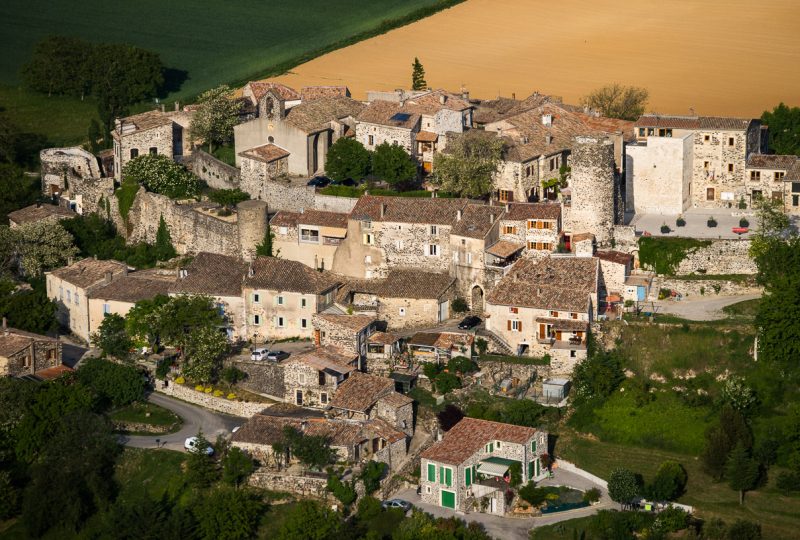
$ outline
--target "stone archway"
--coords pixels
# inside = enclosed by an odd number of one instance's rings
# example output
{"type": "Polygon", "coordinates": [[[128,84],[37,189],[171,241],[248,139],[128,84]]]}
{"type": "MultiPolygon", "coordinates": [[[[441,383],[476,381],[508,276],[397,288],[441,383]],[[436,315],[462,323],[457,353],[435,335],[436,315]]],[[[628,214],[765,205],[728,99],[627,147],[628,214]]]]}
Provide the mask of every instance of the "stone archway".
{"type": "Polygon", "coordinates": [[[481,313],[484,311],[484,291],[480,286],[476,285],[471,289],[471,300],[470,304],[472,312],[481,313]]]}

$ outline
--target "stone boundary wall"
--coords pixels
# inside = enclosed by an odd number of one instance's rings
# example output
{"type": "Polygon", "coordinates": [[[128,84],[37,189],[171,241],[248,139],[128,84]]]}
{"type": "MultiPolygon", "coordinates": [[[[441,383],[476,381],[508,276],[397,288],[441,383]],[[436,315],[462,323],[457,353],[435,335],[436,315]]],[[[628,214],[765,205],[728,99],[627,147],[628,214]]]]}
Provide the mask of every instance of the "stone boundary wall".
{"type": "Polygon", "coordinates": [[[171,380],[168,387],[164,388],[160,381],[155,385],[157,391],[166,395],[209,409],[226,414],[245,418],[249,418],[269,407],[268,404],[234,401],[199,392],[191,388],[177,384],[171,380]]]}
{"type": "Polygon", "coordinates": [[[278,401],[283,401],[285,397],[284,370],[284,366],[278,362],[253,361],[246,358],[237,357],[233,359],[228,359],[223,362],[225,367],[232,366],[244,372],[247,376],[244,380],[239,382],[238,385],[247,390],[260,394],[264,394],[278,401]]]}
{"type": "Polygon", "coordinates": [[[607,491],[608,487],[607,481],[600,478],[584,470],[579,468],[574,463],[559,459],[556,461],[557,465],[556,470],[561,469],[582,477],[600,486],[607,491]]]}
{"type": "Polygon", "coordinates": [[[207,183],[209,187],[216,189],[234,189],[239,187],[240,183],[240,170],[223,162],[212,155],[198,148],[193,151],[190,157],[186,158],[183,162],[193,173],[207,183]]]}
{"type": "Polygon", "coordinates": [[[295,493],[305,497],[313,497],[327,500],[328,496],[327,487],[327,479],[314,477],[293,475],[259,470],[251,475],[248,482],[250,486],[275,491],[281,491],[295,493]]]}
{"type": "Polygon", "coordinates": [[[316,193],[314,197],[314,208],[317,210],[344,213],[350,213],[358,201],[357,198],[342,197],[327,195],[323,195],[316,193]]]}
{"type": "Polygon", "coordinates": [[[740,282],[728,280],[685,280],[670,278],[665,278],[660,281],[659,288],[666,288],[677,291],[684,296],[692,297],[701,296],[726,296],[752,294],[759,294],[763,293],[763,288],[756,285],[754,281],[749,280],[745,282],[740,282]],[[715,292],[715,286],[719,287],[719,292],[715,292]],[[701,294],[701,288],[704,290],[701,294]]]}
{"type": "Polygon", "coordinates": [[[758,272],[755,263],[749,256],[750,240],[736,240],[713,240],[711,245],[691,251],[679,264],[677,270],[677,275],[686,275],[694,273],[703,273],[712,275],[731,274],[754,274],[758,272]]]}
{"type": "Polygon", "coordinates": [[[313,209],[332,212],[349,213],[355,206],[358,200],[357,198],[343,197],[319,194],[314,187],[303,185],[295,185],[279,180],[265,182],[264,187],[265,198],[270,214],[280,211],[298,212],[302,209],[313,209]]]}
{"type": "Polygon", "coordinates": [[[178,424],[177,422],[169,425],[158,425],[134,422],[114,421],[112,424],[115,431],[123,431],[139,433],[145,433],[162,434],[167,433],[176,427],[178,424]]]}

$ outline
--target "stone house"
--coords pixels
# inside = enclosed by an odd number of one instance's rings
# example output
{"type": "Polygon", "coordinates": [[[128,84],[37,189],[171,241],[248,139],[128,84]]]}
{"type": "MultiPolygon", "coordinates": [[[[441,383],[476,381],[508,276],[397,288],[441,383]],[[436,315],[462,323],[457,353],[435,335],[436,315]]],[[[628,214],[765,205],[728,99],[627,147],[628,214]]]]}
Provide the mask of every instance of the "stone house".
{"type": "Polygon", "coordinates": [[[385,279],[349,280],[339,291],[337,304],[352,308],[355,313],[372,314],[378,319],[386,322],[390,329],[396,329],[431,325],[447,320],[450,316],[450,304],[456,295],[455,281],[450,275],[409,270],[392,270],[385,279]]]}
{"type": "Polygon", "coordinates": [[[69,147],[67,148],[51,148],[41,150],[39,155],[42,168],[42,192],[45,196],[50,197],[60,194],[76,181],[101,178],[102,174],[97,158],[90,152],[80,147],[69,147]]]}
{"type": "Polygon", "coordinates": [[[496,243],[499,237],[499,223],[504,211],[504,207],[475,204],[467,204],[464,209],[457,211],[456,223],[451,227],[449,240],[452,257],[450,273],[456,280],[458,295],[467,300],[471,309],[476,312],[483,312],[485,294],[494,284],[498,274],[487,267],[492,257],[486,253],[488,248],[496,243]]]}
{"type": "MultiPolygon", "coordinates": [[[[688,159],[684,154],[681,169],[691,162],[691,185],[688,192],[691,207],[718,208],[737,204],[743,197],[747,205],[752,204],[753,193],[747,189],[746,164],[750,155],[764,152],[766,145],[766,133],[758,119],[691,116],[673,116],[646,114],[633,123],[637,142],[646,142],[646,149],[637,149],[635,154],[645,165],[649,162],[656,162],[657,157],[648,157],[645,153],[661,153],[664,145],[650,143],[656,137],[676,138],[683,140],[688,136],[691,142],[691,155],[688,159]]],[[[654,197],[653,189],[670,192],[679,191],[683,194],[683,173],[672,177],[669,186],[641,184],[641,196],[654,197]]],[[[633,202],[635,207],[637,194],[634,188],[633,202]]],[[[634,172],[634,187],[636,183],[636,172],[634,172]]]]}
{"type": "Polygon", "coordinates": [[[399,145],[410,155],[414,158],[418,158],[416,138],[420,132],[421,118],[420,114],[406,108],[400,103],[379,100],[371,102],[356,117],[355,137],[364,147],[371,151],[381,144],[385,143],[399,145]]]}
{"type": "Polygon", "coordinates": [[[547,469],[541,465],[541,457],[548,452],[548,433],[532,428],[465,417],[447,432],[442,439],[421,453],[421,475],[420,482],[422,502],[461,512],[479,511],[502,516],[509,510],[506,506],[507,479],[512,464],[520,463],[523,484],[544,478],[547,474],[547,469]]]}
{"type": "Polygon", "coordinates": [[[238,153],[237,156],[240,160],[240,177],[239,188],[253,198],[261,200],[267,199],[267,182],[288,174],[288,160],[290,153],[286,150],[270,142],[238,153]]]}
{"type": "Polygon", "coordinates": [[[622,296],[625,289],[625,284],[633,269],[633,255],[618,251],[610,250],[608,251],[596,251],[595,256],[599,259],[600,269],[600,278],[598,290],[599,300],[603,301],[605,297],[611,294],[622,296]]]}
{"type": "Polygon", "coordinates": [[[253,148],[273,144],[288,153],[287,173],[291,175],[310,176],[323,172],[328,149],[339,137],[353,135],[355,128],[355,118],[365,106],[346,96],[319,97],[308,101],[299,102],[300,94],[282,85],[256,86],[252,82],[253,97],[258,103],[258,117],[234,127],[235,147],[238,165],[242,165],[242,153],[253,148]]]}
{"type": "Polygon", "coordinates": [[[551,369],[555,372],[569,374],[576,363],[586,357],[586,339],[590,324],[597,315],[599,274],[600,270],[599,259],[592,257],[553,256],[537,260],[520,259],[490,294],[487,300],[487,312],[486,327],[505,342],[516,354],[538,356],[551,355],[551,369]]]}
{"type": "Polygon", "coordinates": [[[562,229],[562,214],[561,205],[554,203],[507,203],[499,225],[499,239],[521,245],[523,254],[544,255],[555,251],[561,241],[562,229]]]}
{"type": "Polygon", "coordinates": [[[393,427],[412,437],[414,429],[413,399],[395,391],[395,380],[359,372],[355,372],[339,386],[330,403],[331,411],[334,415],[352,420],[368,420],[381,419],[389,423],[393,427]]]}
{"type": "Polygon", "coordinates": [[[453,357],[464,356],[469,358],[472,354],[472,347],[474,340],[474,335],[468,333],[454,332],[419,332],[407,339],[407,346],[410,354],[415,362],[427,362],[446,363],[453,357]]]}
{"type": "Polygon", "coordinates": [[[69,219],[78,215],[69,208],[48,204],[37,203],[30,206],[10,212],[8,216],[10,228],[15,228],[23,224],[34,223],[42,221],[57,222],[64,219],[69,219]]]}
{"type": "Polygon", "coordinates": [[[280,253],[281,257],[292,260],[298,261],[312,268],[322,270],[330,270],[333,266],[335,255],[339,245],[343,242],[347,234],[348,226],[348,214],[304,208],[302,212],[279,211],[270,221],[270,225],[273,235],[273,249],[280,253]]]}
{"type": "Polygon", "coordinates": [[[694,137],[692,133],[687,133],[682,136],[664,137],[653,136],[640,139],[633,143],[626,145],[626,211],[637,213],[653,213],[680,214],[692,205],[693,168],[692,163],[694,137]]]}
{"type": "Polygon", "coordinates": [[[376,318],[372,315],[354,315],[321,313],[312,315],[312,323],[314,330],[314,342],[317,347],[332,347],[358,356],[358,369],[363,369],[367,354],[367,346],[369,338],[376,328],[376,318]]]}
{"type": "Polygon", "coordinates": [[[201,252],[194,256],[189,264],[179,269],[177,278],[170,286],[168,292],[170,296],[187,295],[206,295],[212,297],[224,318],[226,332],[230,340],[247,339],[247,318],[245,310],[245,298],[243,294],[243,282],[247,274],[248,264],[239,258],[207,252],[201,252]]]}
{"type": "Polygon", "coordinates": [[[355,354],[351,354],[332,348],[316,348],[316,349],[293,355],[281,364],[284,371],[284,401],[299,406],[321,408],[328,408],[334,395],[341,384],[358,369],[358,359],[355,354]]]}
{"type": "Polygon", "coordinates": [[[191,155],[192,143],[189,136],[192,113],[188,112],[178,111],[168,113],[158,110],[154,110],[123,118],[115,119],[115,126],[111,133],[113,141],[114,161],[113,175],[117,180],[121,179],[122,170],[129,161],[141,155],[164,155],[172,159],[179,157],[191,155]]]}
{"type": "Polygon", "coordinates": [[[399,364],[402,341],[397,335],[391,333],[379,331],[375,331],[369,336],[367,346],[367,355],[365,365],[365,372],[382,376],[388,376],[399,364]]]}
{"type": "Polygon", "coordinates": [[[128,272],[127,264],[112,260],[99,260],[91,258],[87,258],[70,265],[50,271],[45,273],[47,297],[57,303],[56,317],[61,325],[68,328],[75,335],[87,343],[90,343],[89,295],[96,288],[111,283],[113,279],[125,276],[128,272]]]}
{"type": "Polygon", "coordinates": [[[55,368],[62,365],[62,344],[60,340],[8,327],[4,317],[2,327],[0,331],[0,377],[10,376],[17,377],[35,374],[44,370],[55,368]]]}
{"type": "Polygon", "coordinates": [[[749,193],[751,201],[755,201],[762,197],[782,202],[785,212],[795,214],[800,213],[800,184],[797,180],[788,181],[794,168],[800,173],[800,158],[792,155],[781,155],[751,154],[747,159],[745,175],[746,188],[749,193]]]}
{"type": "Polygon", "coordinates": [[[385,277],[392,268],[411,268],[425,272],[449,272],[452,257],[450,239],[451,230],[458,221],[468,201],[464,199],[421,199],[405,197],[389,197],[364,195],[358,201],[349,216],[347,236],[337,249],[333,270],[341,274],[359,278],[372,278],[385,277]]]}
{"type": "Polygon", "coordinates": [[[317,271],[299,262],[273,257],[257,257],[249,267],[243,283],[243,290],[247,327],[246,339],[258,343],[265,343],[271,340],[291,338],[313,338],[312,315],[323,311],[332,305],[341,282],[330,274],[317,271]]]}
{"type": "Polygon", "coordinates": [[[106,315],[115,314],[125,317],[132,307],[139,301],[153,298],[158,295],[167,295],[176,278],[174,272],[165,273],[157,271],[143,270],[120,275],[108,274],[109,281],[92,289],[88,294],[89,324],[89,335],[96,333],[106,315]]]}

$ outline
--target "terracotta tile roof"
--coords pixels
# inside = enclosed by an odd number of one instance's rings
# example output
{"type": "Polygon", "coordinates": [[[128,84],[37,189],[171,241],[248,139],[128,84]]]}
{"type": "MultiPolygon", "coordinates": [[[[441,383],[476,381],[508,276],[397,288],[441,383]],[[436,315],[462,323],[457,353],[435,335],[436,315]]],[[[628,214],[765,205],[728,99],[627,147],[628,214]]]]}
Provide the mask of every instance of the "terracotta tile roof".
{"type": "Polygon", "coordinates": [[[350,97],[351,95],[349,89],[345,86],[306,86],[301,88],[300,92],[302,101],[310,101],[321,98],[332,97],[350,97]]]}
{"type": "Polygon", "coordinates": [[[791,168],[787,171],[783,181],[792,182],[800,182],[800,159],[798,159],[791,168]]]}
{"type": "Polygon", "coordinates": [[[488,303],[494,304],[582,312],[587,311],[589,304],[589,295],[597,292],[599,260],[593,257],[547,257],[539,260],[527,259],[520,259],[494,288],[487,298],[488,303]]]}
{"type": "Polygon", "coordinates": [[[408,396],[395,391],[390,393],[387,395],[380,398],[379,401],[384,403],[388,406],[394,408],[398,408],[406,406],[414,403],[414,400],[408,396]]]}
{"type": "Polygon", "coordinates": [[[271,143],[259,146],[240,152],[238,155],[242,157],[252,159],[266,163],[269,163],[289,156],[290,152],[278,146],[271,143]]]}
{"type": "Polygon", "coordinates": [[[331,407],[351,411],[365,412],[376,403],[378,399],[395,390],[395,382],[391,379],[359,372],[355,372],[338,387],[330,403],[331,407]]]}
{"type": "Polygon", "coordinates": [[[399,103],[387,101],[377,100],[372,102],[364,108],[356,118],[357,122],[373,124],[412,130],[417,127],[420,121],[420,114],[405,108],[399,103]]]}
{"type": "Polygon", "coordinates": [[[568,319],[544,317],[537,317],[535,322],[550,324],[556,329],[574,331],[572,330],[578,331],[587,330],[590,322],[587,321],[568,319]]]}
{"type": "Polygon", "coordinates": [[[432,116],[441,110],[446,109],[454,111],[462,111],[473,107],[468,101],[455,94],[439,89],[417,96],[412,97],[405,101],[404,106],[405,108],[417,113],[432,116]]]}
{"type": "Polygon", "coordinates": [[[268,91],[273,91],[277,96],[286,101],[298,100],[302,97],[297,91],[283,84],[272,82],[264,82],[254,81],[248,83],[256,102],[260,100],[268,91]]]}
{"type": "Polygon", "coordinates": [[[377,319],[373,316],[367,315],[344,315],[320,313],[313,315],[312,320],[319,318],[331,324],[356,332],[360,331],[374,323],[377,319]]]}
{"type": "MultiPolygon", "coordinates": [[[[173,124],[169,115],[158,110],[149,111],[121,119],[123,126],[128,126],[132,125],[135,126],[135,131],[142,131],[173,124]]],[[[129,134],[130,132],[125,131],[123,127],[123,136],[129,134]]],[[[116,129],[111,132],[115,134],[119,131],[116,129]]]]}
{"type": "Polygon", "coordinates": [[[363,431],[369,432],[391,443],[406,439],[406,434],[398,430],[383,419],[377,418],[366,422],[363,427],[363,431]]]}
{"type": "Polygon", "coordinates": [[[115,274],[119,274],[127,271],[127,264],[112,260],[98,260],[91,258],[86,258],[71,265],[54,270],[50,272],[54,276],[74,285],[81,288],[86,288],[101,283],[105,278],[106,271],[115,274]]]}
{"type": "Polygon", "coordinates": [[[243,281],[247,273],[247,264],[237,258],[223,255],[205,252],[199,252],[185,269],[186,275],[173,283],[169,290],[170,293],[196,294],[205,294],[215,296],[241,296],[243,281]]]}
{"type": "Polygon", "coordinates": [[[463,208],[461,219],[456,221],[451,230],[451,235],[481,239],[485,237],[495,225],[504,211],[502,206],[491,206],[480,204],[468,204],[463,208]]]}
{"type": "Polygon", "coordinates": [[[537,434],[537,430],[533,428],[465,417],[447,432],[442,439],[421,453],[419,457],[437,462],[459,465],[472,456],[489,442],[497,440],[510,443],[525,444],[537,434]]]}
{"type": "Polygon", "coordinates": [[[799,160],[798,156],[790,155],[776,155],[752,154],[748,157],[746,167],[753,169],[761,169],[782,170],[787,171],[799,160]]]}
{"type": "Polygon", "coordinates": [[[96,299],[109,300],[133,303],[146,299],[150,299],[158,295],[167,295],[172,285],[176,280],[178,276],[160,276],[150,273],[138,275],[138,271],[127,275],[112,279],[111,283],[94,288],[89,294],[89,298],[96,299]]]}
{"type": "Polygon", "coordinates": [[[505,207],[506,211],[502,218],[503,221],[523,221],[531,219],[552,220],[558,220],[562,213],[560,204],[554,203],[508,203],[505,207]]]}
{"type": "Polygon", "coordinates": [[[357,368],[353,365],[357,357],[353,354],[346,354],[342,351],[333,347],[318,348],[293,355],[285,362],[287,365],[297,363],[303,363],[321,371],[328,370],[343,374],[352,372],[357,368]]]}
{"type": "Polygon", "coordinates": [[[271,445],[283,441],[284,438],[283,431],[285,427],[292,427],[299,430],[301,425],[301,419],[288,417],[284,417],[256,414],[249,419],[237,432],[232,434],[231,441],[236,442],[263,445],[271,445]]]}
{"type": "Polygon", "coordinates": [[[615,263],[617,264],[628,265],[633,261],[633,255],[625,253],[618,251],[611,250],[607,251],[597,251],[595,254],[596,257],[602,260],[615,263]]]}
{"type": "Polygon", "coordinates": [[[345,293],[360,293],[373,294],[379,297],[392,298],[435,299],[439,299],[455,281],[449,274],[422,272],[415,270],[394,269],[390,271],[387,278],[362,280],[352,280],[346,283],[343,288],[345,293]]]}
{"type": "Polygon", "coordinates": [[[326,272],[319,272],[299,262],[273,257],[257,257],[252,264],[252,276],[246,275],[244,282],[245,287],[250,288],[303,293],[308,294],[320,294],[334,288],[341,283],[339,279],[326,272]]]}
{"type": "Polygon", "coordinates": [[[37,371],[35,372],[35,376],[40,379],[47,381],[56,379],[60,377],[66,373],[70,373],[74,371],[73,369],[65,365],[61,364],[61,365],[56,366],[37,371]]]}
{"type": "Polygon", "coordinates": [[[331,446],[350,447],[364,441],[366,437],[362,433],[363,425],[359,423],[340,421],[329,419],[310,419],[305,426],[303,433],[308,436],[321,436],[329,439],[331,446]]]}
{"type": "Polygon", "coordinates": [[[416,136],[415,140],[418,142],[436,142],[438,139],[438,134],[432,132],[426,131],[420,131],[416,136]]]}
{"type": "Polygon", "coordinates": [[[520,251],[525,247],[525,244],[506,240],[500,240],[485,250],[486,252],[492,255],[503,258],[507,258],[520,251]]]}
{"type": "Polygon", "coordinates": [[[349,214],[316,210],[312,209],[305,209],[303,213],[297,212],[279,211],[270,221],[270,225],[275,226],[297,227],[299,225],[309,225],[327,227],[332,227],[346,229],[348,221],[349,214]]]}
{"type": "Polygon", "coordinates": [[[63,207],[50,204],[36,204],[8,213],[9,220],[19,225],[35,222],[45,219],[51,218],[66,219],[74,217],[78,214],[68,208],[63,207]]]}
{"type": "Polygon", "coordinates": [[[379,222],[426,224],[447,225],[455,225],[457,218],[457,211],[463,209],[469,202],[465,199],[434,198],[390,197],[382,196],[364,195],[358,201],[350,214],[351,219],[379,222]]]}
{"type": "Polygon", "coordinates": [[[365,105],[348,97],[339,96],[337,97],[323,97],[296,105],[287,112],[286,121],[290,124],[308,133],[314,133],[328,128],[330,122],[348,117],[357,117],[365,107],[365,105]]]}
{"type": "Polygon", "coordinates": [[[518,100],[509,98],[499,97],[495,100],[482,101],[478,106],[473,114],[473,118],[476,123],[483,124],[487,124],[539,107],[544,104],[549,103],[560,103],[561,99],[557,97],[542,94],[535,92],[523,100],[518,100]]]}
{"type": "Polygon", "coordinates": [[[668,128],[692,130],[716,130],[743,131],[747,130],[751,123],[758,120],[724,117],[681,116],[661,115],[644,114],[633,124],[637,127],[645,127],[668,128]]]}
{"type": "Polygon", "coordinates": [[[369,336],[368,342],[378,344],[391,345],[397,342],[400,338],[394,334],[380,331],[376,331],[369,336]]]}
{"type": "Polygon", "coordinates": [[[36,342],[56,342],[56,339],[46,336],[20,330],[13,328],[8,328],[6,332],[0,329],[0,356],[7,357],[14,354],[36,342]]]}

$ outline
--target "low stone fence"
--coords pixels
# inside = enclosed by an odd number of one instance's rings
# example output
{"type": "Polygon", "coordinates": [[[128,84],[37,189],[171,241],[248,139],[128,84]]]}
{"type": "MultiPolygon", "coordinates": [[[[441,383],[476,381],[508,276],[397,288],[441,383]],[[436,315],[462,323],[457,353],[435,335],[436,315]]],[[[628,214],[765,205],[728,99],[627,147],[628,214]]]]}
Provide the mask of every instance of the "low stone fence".
{"type": "Polygon", "coordinates": [[[763,288],[759,287],[754,280],[739,281],[727,280],[701,279],[685,279],[665,278],[661,280],[660,288],[665,288],[677,291],[684,296],[692,297],[721,295],[723,296],[734,295],[759,294],[763,292],[763,288]]]}
{"type": "Polygon", "coordinates": [[[678,265],[676,273],[680,275],[686,275],[694,273],[705,273],[711,275],[734,274],[754,274],[758,271],[755,262],[749,256],[750,240],[745,239],[731,240],[712,240],[710,245],[690,251],[678,265]]]}
{"type": "Polygon", "coordinates": [[[209,187],[217,189],[234,189],[239,187],[240,183],[240,170],[223,162],[212,155],[198,148],[193,151],[191,156],[184,160],[184,164],[191,169],[194,174],[206,182],[209,187]]]}
{"type": "Polygon", "coordinates": [[[322,195],[317,192],[314,196],[314,208],[317,210],[342,213],[350,213],[358,201],[358,198],[354,198],[326,195],[322,195]]]}
{"type": "Polygon", "coordinates": [[[582,477],[600,486],[607,491],[608,487],[607,481],[579,468],[574,463],[559,459],[556,461],[557,465],[556,469],[560,469],[582,477]]]}
{"type": "Polygon", "coordinates": [[[168,425],[159,425],[135,422],[115,421],[112,424],[115,431],[134,433],[144,433],[163,434],[172,431],[180,423],[178,422],[168,425]]]}
{"type": "Polygon", "coordinates": [[[247,418],[252,417],[270,406],[262,403],[245,402],[225,399],[201,392],[195,390],[186,386],[177,384],[173,381],[170,381],[169,386],[165,388],[160,380],[155,383],[156,391],[202,407],[226,414],[247,418]]]}
{"type": "Polygon", "coordinates": [[[252,486],[264,489],[294,493],[306,497],[313,497],[323,499],[328,499],[327,484],[327,478],[286,474],[262,469],[257,471],[250,476],[248,483],[252,486]]]}

